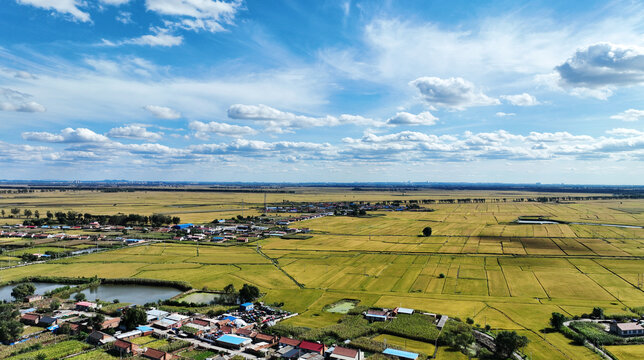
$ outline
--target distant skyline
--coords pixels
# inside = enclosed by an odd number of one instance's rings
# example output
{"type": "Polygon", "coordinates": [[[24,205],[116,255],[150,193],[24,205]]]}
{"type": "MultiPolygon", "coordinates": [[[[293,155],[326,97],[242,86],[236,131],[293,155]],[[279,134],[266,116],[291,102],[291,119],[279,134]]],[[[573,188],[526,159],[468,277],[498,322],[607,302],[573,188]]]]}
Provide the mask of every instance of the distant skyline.
{"type": "Polygon", "coordinates": [[[86,180],[118,179],[156,181],[265,182],[477,182],[567,184],[644,184],[644,21],[644,4],[636,1],[532,1],[525,5],[512,1],[322,1],[103,0],[5,0],[0,8],[0,113],[0,178],[86,180]]]}

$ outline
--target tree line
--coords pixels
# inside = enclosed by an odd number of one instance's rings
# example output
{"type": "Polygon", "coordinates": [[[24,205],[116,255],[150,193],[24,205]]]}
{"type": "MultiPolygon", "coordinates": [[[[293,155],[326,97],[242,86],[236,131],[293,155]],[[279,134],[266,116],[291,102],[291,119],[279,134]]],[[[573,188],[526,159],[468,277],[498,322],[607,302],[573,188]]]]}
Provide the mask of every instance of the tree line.
{"type": "MultiPolygon", "coordinates": [[[[37,226],[58,224],[74,226],[77,225],[86,225],[96,221],[100,224],[127,226],[130,225],[139,225],[143,226],[147,225],[158,226],[181,223],[180,217],[160,214],[154,214],[149,216],[137,214],[126,214],[120,213],[113,215],[97,215],[89,213],[81,213],[73,211],[62,212],[62,211],[53,212],[49,210],[43,215],[39,210],[23,209],[22,214],[26,220],[22,222],[25,225],[33,225],[37,226]]],[[[20,217],[21,209],[17,208],[11,208],[9,218],[20,217]]],[[[4,218],[8,215],[5,209],[1,209],[0,214],[4,218]]]]}

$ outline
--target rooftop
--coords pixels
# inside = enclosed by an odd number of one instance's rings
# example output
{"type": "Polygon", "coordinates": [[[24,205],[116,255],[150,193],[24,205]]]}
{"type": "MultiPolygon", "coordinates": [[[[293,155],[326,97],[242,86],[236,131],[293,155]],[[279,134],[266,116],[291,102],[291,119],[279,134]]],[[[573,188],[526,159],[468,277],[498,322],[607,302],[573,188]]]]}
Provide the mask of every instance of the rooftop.
{"type": "Polygon", "coordinates": [[[418,358],[419,355],[415,353],[400,350],[389,348],[388,348],[383,351],[383,354],[396,356],[402,358],[414,360],[418,358]]]}
{"type": "Polygon", "coordinates": [[[217,339],[218,341],[230,344],[236,345],[240,345],[250,340],[250,339],[234,335],[228,334],[222,336],[217,339]]]}

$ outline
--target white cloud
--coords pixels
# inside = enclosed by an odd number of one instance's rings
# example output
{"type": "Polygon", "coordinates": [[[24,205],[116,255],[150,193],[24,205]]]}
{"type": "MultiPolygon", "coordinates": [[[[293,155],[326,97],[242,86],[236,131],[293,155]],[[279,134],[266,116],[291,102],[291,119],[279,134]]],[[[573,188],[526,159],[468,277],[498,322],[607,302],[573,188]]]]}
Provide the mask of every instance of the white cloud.
{"type": "Polygon", "coordinates": [[[610,118],[616,120],[620,120],[629,122],[633,122],[644,119],[644,110],[629,109],[625,111],[616,115],[610,116],[610,118]]]}
{"type": "Polygon", "coordinates": [[[527,93],[521,93],[523,94],[511,95],[504,95],[500,96],[500,98],[515,106],[534,106],[540,104],[536,97],[527,93]]]}
{"type": "Polygon", "coordinates": [[[579,49],[567,60],[562,64],[554,68],[559,77],[560,86],[577,90],[572,94],[584,96],[591,96],[604,99],[611,95],[613,89],[617,87],[644,84],[644,48],[634,45],[618,45],[604,42],[595,44],[579,49]]]}
{"type": "Polygon", "coordinates": [[[87,22],[91,21],[89,13],[80,10],[79,7],[87,6],[85,2],[80,0],[17,0],[18,3],[26,5],[32,5],[32,6],[48,10],[53,10],[62,14],[68,14],[75,20],[83,22],[87,22]]]}
{"type": "Polygon", "coordinates": [[[257,133],[257,131],[247,126],[239,126],[225,123],[213,122],[206,123],[198,121],[191,121],[188,127],[195,132],[195,137],[202,139],[206,139],[213,135],[223,136],[242,137],[248,135],[252,135],[257,133]]]}
{"type": "Polygon", "coordinates": [[[159,140],[162,138],[161,134],[153,132],[148,131],[145,127],[136,125],[128,125],[128,126],[113,128],[107,133],[107,137],[114,138],[143,139],[144,140],[159,140]]]}
{"type": "Polygon", "coordinates": [[[409,84],[416,87],[419,91],[422,97],[428,104],[462,110],[468,107],[494,105],[500,104],[499,100],[494,98],[489,97],[480,90],[476,89],[472,83],[459,77],[443,79],[436,77],[421,77],[409,83],[409,84]]]}
{"type": "Polygon", "coordinates": [[[497,112],[495,115],[498,117],[503,117],[514,116],[517,114],[515,113],[509,113],[501,112],[497,112]]]}
{"type": "Polygon", "coordinates": [[[606,131],[607,134],[618,136],[643,136],[644,132],[639,130],[622,128],[617,128],[606,131]]]}
{"type": "Polygon", "coordinates": [[[383,123],[360,116],[344,114],[338,117],[327,115],[323,117],[315,117],[299,115],[289,112],[285,112],[262,104],[254,105],[234,104],[228,108],[228,116],[233,119],[242,120],[251,120],[265,123],[266,129],[278,133],[289,132],[295,129],[326,126],[335,126],[351,124],[356,125],[366,125],[381,126],[383,123]]]}
{"type": "Polygon", "coordinates": [[[93,143],[108,142],[109,140],[105,135],[98,134],[87,128],[79,128],[75,129],[69,128],[65,128],[59,134],[55,134],[46,132],[23,132],[22,136],[24,140],[34,141],[56,143],[93,143]]]}
{"type": "Polygon", "coordinates": [[[116,17],[115,19],[119,22],[123,24],[128,24],[133,23],[132,16],[132,15],[130,12],[120,11],[116,17]]]}
{"type": "Polygon", "coordinates": [[[162,119],[177,119],[181,117],[181,113],[171,108],[162,106],[152,105],[147,105],[143,107],[143,108],[152,114],[154,117],[162,119]]]}
{"type": "Polygon", "coordinates": [[[152,31],[156,34],[149,34],[134,38],[114,42],[109,40],[103,39],[102,44],[108,46],[134,45],[149,46],[156,47],[154,46],[171,47],[181,45],[183,41],[183,36],[179,36],[170,34],[168,29],[158,28],[152,28],[152,31]]]}
{"type": "Polygon", "coordinates": [[[32,97],[31,95],[7,88],[0,88],[0,111],[30,112],[30,113],[37,112],[45,112],[46,108],[42,105],[34,101],[30,100],[32,97]]]}
{"type": "Polygon", "coordinates": [[[398,112],[395,116],[388,119],[386,123],[389,125],[424,125],[428,126],[436,124],[436,122],[439,120],[429,112],[425,111],[418,114],[413,114],[406,112],[398,112]]]}
{"type": "Polygon", "coordinates": [[[179,18],[178,20],[165,22],[167,25],[190,30],[203,30],[211,32],[216,32],[225,30],[222,24],[231,24],[237,11],[241,8],[242,4],[241,0],[226,1],[214,0],[146,0],[145,4],[148,11],[156,12],[162,15],[179,18]]]}
{"type": "Polygon", "coordinates": [[[132,0],[99,0],[101,3],[109,5],[119,6],[127,3],[131,1],[132,0]]]}

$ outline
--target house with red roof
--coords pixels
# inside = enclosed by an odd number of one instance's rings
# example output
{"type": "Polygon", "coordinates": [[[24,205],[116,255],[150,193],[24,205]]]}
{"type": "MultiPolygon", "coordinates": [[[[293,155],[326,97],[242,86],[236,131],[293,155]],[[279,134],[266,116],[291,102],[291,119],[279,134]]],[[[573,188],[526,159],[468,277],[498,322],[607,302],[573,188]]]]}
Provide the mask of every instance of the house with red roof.
{"type": "Polygon", "coordinates": [[[280,347],[289,346],[296,347],[300,345],[301,341],[299,340],[286,337],[281,337],[279,341],[279,345],[280,347]]]}
{"type": "Polygon", "coordinates": [[[114,343],[114,349],[120,356],[124,356],[135,355],[139,350],[139,346],[128,341],[118,339],[114,343]]]}
{"type": "Polygon", "coordinates": [[[162,351],[150,348],[147,348],[147,349],[143,354],[144,357],[155,360],[169,360],[173,358],[172,354],[162,351]]]}
{"type": "Polygon", "coordinates": [[[343,360],[361,360],[362,358],[360,351],[353,349],[346,348],[338,346],[336,346],[333,350],[330,356],[330,359],[343,360]]]}
{"type": "Polygon", "coordinates": [[[299,345],[299,349],[309,352],[316,353],[323,355],[326,349],[325,345],[323,344],[318,343],[304,340],[299,345]]]}

